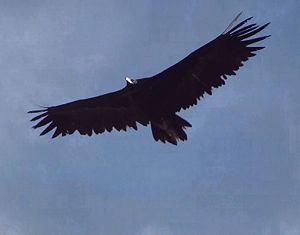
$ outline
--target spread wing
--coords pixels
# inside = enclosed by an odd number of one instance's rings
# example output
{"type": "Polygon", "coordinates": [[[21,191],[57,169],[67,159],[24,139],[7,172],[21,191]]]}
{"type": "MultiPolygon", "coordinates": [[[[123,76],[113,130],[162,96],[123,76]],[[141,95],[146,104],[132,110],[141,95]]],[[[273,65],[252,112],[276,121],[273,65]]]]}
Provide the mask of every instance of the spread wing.
{"type": "Polygon", "coordinates": [[[270,35],[254,38],[251,37],[264,29],[269,23],[260,27],[255,24],[251,24],[244,26],[246,22],[252,18],[251,17],[238,24],[230,30],[227,30],[215,39],[202,47],[191,53],[184,59],[158,74],[150,78],[139,79],[138,83],[142,83],[152,94],[151,100],[160,104],[162,109],[171,112],[178,112],[181,108],[185,109],[193,105],[197,104],[197,100],[206,93],[212,95],[212,88],[216,88],[224,85],[228,75],[235,75],[235,71],[239,69],[248,58],[254,56],[256,51],[263,49],[265,47],[251,46],[254,43],[263,40],[270,35]]]}
{"type": "Polygon", "coordinates": [[[42,132],[40,135],[43,135],[56,128],[52,138],[54,138],[61,134],[63,136],[74,133],[77,129],[83,135],[87,134],[91,136],[93,131],[96,135],[105,131],[111,132],[113,127],[118,131],[122,130],[126,131],[127,126],[137,130],[136,121],[146,126],[150,120],[136,107],[128,92],[124,89],[118,91],[95,97],[76,101],[40,110],[29,111],[29,113],[41,113],[37,116],[30,120],[33,121],[41,120],[32,128],[36,128],[48,125],[42,132]]]}

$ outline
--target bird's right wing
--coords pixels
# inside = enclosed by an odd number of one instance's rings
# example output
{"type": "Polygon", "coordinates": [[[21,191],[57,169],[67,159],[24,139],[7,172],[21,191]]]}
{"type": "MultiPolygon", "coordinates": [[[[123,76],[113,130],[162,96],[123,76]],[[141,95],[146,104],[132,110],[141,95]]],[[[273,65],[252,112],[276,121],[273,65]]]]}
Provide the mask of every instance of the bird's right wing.
{"type": "Polygon", "coordinates": [[[193,52],[177,63],[152,77],[140,79],[138,82],[144,85],[152,93],[149,93],[150,99],[157,103],[167,112],[178,112],[181,108],[186,109],[193,105],[197,104],[197,100],[205,94],[212,94],[212,89],[224,85],[228,75],[235,75],[235,72],[251,57],[255,55],[256,51],[263,49],[264,47],[251,45],[262,40],[270,36],[252,37],[264,29],[269,23],[259,27],[255,24],[244,25],[250,18],[243,21],[232,28],[231,27],[237,19],[237,17],[223,33],[213,40],[193,52]]]}
{"type": "Polygon", "coordinates": [[[146,126],[150,120],[136,107],[126,90],[123,89],[118,91],[95,97],[76,101],[56,106],[50,107],[40,110],[29,111],[29,113],[40,113],[30,121],[40,121],[32,128],[37,128],[48,125],[42,132],[40,135],[43,135],[56,128],[52,136],[54,138],[61,134],[63,136],[74,133],[77,130],[80,134],[85,135],[86,134],[90,136],[93,132],[97,134],[104,132],[105,130],[110,132],[114,127],[118,131],[122,130],[126,131],[127,126],[137,130],[136,121],[146,126]]]}

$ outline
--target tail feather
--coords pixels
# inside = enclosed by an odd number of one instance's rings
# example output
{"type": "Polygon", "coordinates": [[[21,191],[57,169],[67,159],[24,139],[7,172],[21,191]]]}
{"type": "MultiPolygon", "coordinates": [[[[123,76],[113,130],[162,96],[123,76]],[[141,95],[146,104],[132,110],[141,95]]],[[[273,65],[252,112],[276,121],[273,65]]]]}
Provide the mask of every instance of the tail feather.
{"type": "Polygon", "coordinates": [[[151,121],[151,126],[153,137],[156,141],[162,141],[164,144],[166,141],[175,145],[177,145],[177,140],[179,139],[183,141],[187,140],[187,136],[184,130],[187,127],[191,127],[192,125],[185,120],[180,117],[176,115],[173,115],[173,116],[161,118],[160,120],[151,121]]]}

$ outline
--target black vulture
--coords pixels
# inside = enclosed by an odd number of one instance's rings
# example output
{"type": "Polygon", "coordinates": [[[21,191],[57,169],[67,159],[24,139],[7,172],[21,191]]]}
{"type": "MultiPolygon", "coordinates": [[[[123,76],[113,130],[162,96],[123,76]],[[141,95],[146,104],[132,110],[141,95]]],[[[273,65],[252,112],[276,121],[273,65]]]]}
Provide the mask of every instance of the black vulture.
{"type": "Polygon", "coordinates": [[[52,139],[61,134],[63,136],[74,133],[76,130],[83,135],[99,134],[113,129],[126,131],[127,126],[137,130],[137,123],[144,125],[151,125],[153,137],[156,141],[168,142],[177,146],[177,140],[187,141],[187,136],[184,129],[192,125],[177,115],[180,110],[196,105],[198,100],[206,93],[212,95],[212,89],[224,85],[228,75],[235,75],[237,71],[249,57],[254,56],[256,51],[263,49],[265,47],[249,45],[265,39],[271,35],[252,38],[251,37],[264,29],[269,23],[259,26],[255,24],[246,24],[252,17],[248,18],[233,27],[241,12],[223,33],[205,45],[196,50],[177,63],[163,71],[153,76],[134,80],[126,77],[126,86],[120,90],[91,98],[79,100],[64,104],[31,111],[28,113],[39,113],[31,121],[41,120],[32,128],[38,128],[49,124],[39,135],[44,135],[55,128],[52,139]]]}

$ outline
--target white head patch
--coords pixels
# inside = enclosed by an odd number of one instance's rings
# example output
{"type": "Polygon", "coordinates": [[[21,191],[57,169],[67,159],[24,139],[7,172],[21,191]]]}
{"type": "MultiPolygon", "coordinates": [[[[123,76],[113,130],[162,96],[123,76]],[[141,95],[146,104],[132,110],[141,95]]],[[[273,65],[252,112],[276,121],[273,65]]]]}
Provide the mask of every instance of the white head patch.
{"type": "Polygon", "coordinates": [[[137,84],[137,80],[134,80],[128,77],[126,77],[126,81],[131,84],[133,84],[131,85],[137,84]]]}
{"type": "Polygon", "coordinates": [[[134,84],[133,80],[131,78],[127,77],[126,76],[126,81],[131,84],[134,84]]]}

